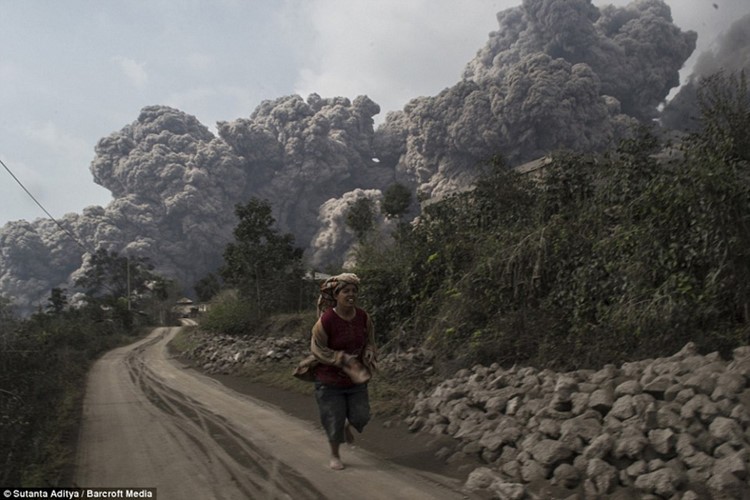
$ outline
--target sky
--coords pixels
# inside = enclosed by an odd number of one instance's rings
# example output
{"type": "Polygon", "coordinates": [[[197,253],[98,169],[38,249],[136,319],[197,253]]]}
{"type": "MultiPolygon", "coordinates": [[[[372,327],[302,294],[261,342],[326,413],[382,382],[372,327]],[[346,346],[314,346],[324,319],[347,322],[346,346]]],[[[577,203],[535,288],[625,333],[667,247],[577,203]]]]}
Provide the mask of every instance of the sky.
{"type": "MultiPolygon", "coordinates": [[[[375,124],[382,122],[387,112],[399,110],[413,97],[434,95],[458,82],[465,66],[497,27],[496,12],[519,5],[522,0],[273,0],[65,0],[0,0],[0,159],[54,218],[93,205],[107,206],[111,198],[110,192],[94,183],[89,168],[98,141],[136,120],[144,105],[168,105],[195,116],[213,131],[216,123],[249,116],[262,101],[293,94],[305,97],[314,92],[324,97],[367,95],[382,107],[375,124]]],[[[667,0],[678,27],[698,32],[698,47],[683,71],[684,78],[700,52],[711,49],[731,22],[750,12],[749,0],[667,0]]],[[[0,227],[10,220],[31,220],[47,216],[0,165],[0,227]]],[[[594,5],[627,5],[627,0],[594,0],[594,5]]]]}

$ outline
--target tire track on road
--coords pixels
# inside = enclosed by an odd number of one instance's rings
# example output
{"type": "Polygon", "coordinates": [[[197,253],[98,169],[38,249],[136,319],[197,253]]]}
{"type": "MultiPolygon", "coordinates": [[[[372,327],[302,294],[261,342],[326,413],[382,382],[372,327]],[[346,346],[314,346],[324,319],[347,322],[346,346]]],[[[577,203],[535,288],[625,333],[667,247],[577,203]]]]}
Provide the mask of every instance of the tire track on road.
{"type": "Polygon", "coordinates": [[[160,341],[163,334],[133,350],[126,356],[125,361],[131,379],[153,405],[158,409],[204,453],[207,462],[223,468],[249,498],[267,489],[268,498],[320,499],[325,498],[310,482],[291,468],[277,459],[270,457],[235,429],[222,417],[200,403],[169,387],[147,366],[143,358],[144,351],[160,341]]]}

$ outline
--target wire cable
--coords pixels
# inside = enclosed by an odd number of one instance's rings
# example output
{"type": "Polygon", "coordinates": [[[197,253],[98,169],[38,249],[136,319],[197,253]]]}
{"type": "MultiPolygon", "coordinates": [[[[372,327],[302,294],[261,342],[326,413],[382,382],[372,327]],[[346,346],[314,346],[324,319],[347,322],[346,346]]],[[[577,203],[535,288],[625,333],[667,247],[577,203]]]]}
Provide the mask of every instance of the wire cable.
{"type": "Polygon", "coordinates": [[[70,230],[65,227],[54,217],[51,214],[36,198],[24,185],[4,162],[0,158],[0,163],[8,173],[15,181],[46,215],[78,245],[84,250],[92,254],[96,252],[88,247],[75,236],[70,230]]]}
{"type": "MultiPolygon", "coordinates": [[[[46,215],[80,247],[86,252],[93,256],[97,251],[88,246],[81,241],[67,228],[62,225],[36,198],[24,185],[4,162],[0,158],[0,163],[8,173],[32,200],[43,210],[46,215]]],[[[111,292],[115,290],[106,283],[102,285],[111,292]]],[[[128,258],[127,262],[130,267],[130,259],[128,258]]],[[[128,302],[128,307],[130,307],[130,302],[128,302]]]]}
{"type": "MultiPolygon", "coordinates": [[[[96,254],[96,250],[88,246],[77,238],[70,230],[62,225],[36,198],[24,185],[4,162],[0,158],[0,163],[8,173],[32,200],[43,210],[46,215],[80,247],[86,252],[93,256],[96,254]]],[[[115,290],[106,283],[102,285],[113,293],[115,290]]],[[[131,266],[130,258],[126,257],[128,266],[131,266]]],[[[136,267],[138,267],[138,263],[134,263],[136,267]]],[[[130,308],[130,303],[127,304],[130,308]]],[[[128,279],[128,286],[129,284],[129,277],[128,279]]]]}

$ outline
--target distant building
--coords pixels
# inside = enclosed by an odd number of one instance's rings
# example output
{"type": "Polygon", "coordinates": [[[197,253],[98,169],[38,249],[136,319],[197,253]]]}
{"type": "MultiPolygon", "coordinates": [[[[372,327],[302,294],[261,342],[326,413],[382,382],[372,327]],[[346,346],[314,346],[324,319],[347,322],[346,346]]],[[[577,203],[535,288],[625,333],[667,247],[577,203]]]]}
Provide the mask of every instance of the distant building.
{"type": "Polygon", "coordinates": [[[550,157],[546,156],[534,160],[512,168],[517,172],[524,175],[528,175],[534,178],[539,178],[542,176],[545,169],[552,161],[550,157]]]}
{"type": "Polygon", "coordinates": [[[321,282],[331,277],[331,275],[314,271],[309,271],[303,276],[303,280],[308,281],[317,282],[321,282]]]}
{"type": "Polygon", "coordinates": [[[205,312],[206,308],[206,304],[197,304],[189,298],[183,297],[177,301],[175,305],[172,309],[172,312],[181,317],[193,317],[197,316],[199,312],[205,312]]]}

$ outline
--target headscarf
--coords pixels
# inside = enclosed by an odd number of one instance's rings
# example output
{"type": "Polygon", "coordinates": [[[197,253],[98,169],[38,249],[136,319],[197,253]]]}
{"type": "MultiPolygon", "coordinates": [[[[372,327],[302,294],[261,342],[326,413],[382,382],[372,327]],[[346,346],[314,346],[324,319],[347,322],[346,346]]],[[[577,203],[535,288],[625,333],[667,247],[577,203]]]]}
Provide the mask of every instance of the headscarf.
{"type": "Polygon", "coordinates": [[[359,288],[360,280],[354,273],[343,273],[326,279],[320,286],[320,295],[317,302],[318,316],[319,318],[328,309],[336,305],[336,301],[335,296],[344,286],[352,284],[359,288]]]}

